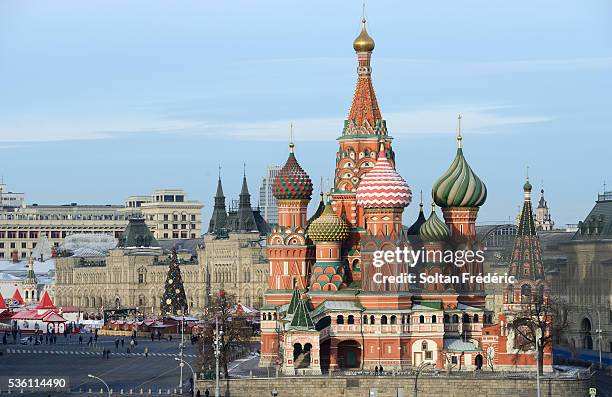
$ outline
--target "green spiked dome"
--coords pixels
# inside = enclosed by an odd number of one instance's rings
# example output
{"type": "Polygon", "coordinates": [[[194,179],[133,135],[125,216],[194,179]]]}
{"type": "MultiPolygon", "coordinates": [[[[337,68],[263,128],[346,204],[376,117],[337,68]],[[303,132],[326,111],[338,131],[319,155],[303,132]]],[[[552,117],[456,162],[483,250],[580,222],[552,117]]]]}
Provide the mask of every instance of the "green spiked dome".
{"type": "Polygon", "coordinates": [[[333,210],[330,202],[328,202],[322,214],[311,223],[307,230],[308,234],[313,241],[341,242],[347,239],[349,234],[349,228],[346,222],[335,214],[333,210]]]}
{"type": "Polygon", "coordinates": [[[527,179],[523,187],[524,191],[527,192],[531,192],[532,188],[532,186],[528,179],[527,179]]]}
{"type": "Polygon", "coordinates": [[[450,234],[450,231],[447,225],[438,218],[435,211],[435,204],[432,203],[432,210],[430,215],[423,225],[421,225],[419,233],[422,241],[427,242],[432,242],[443,241],[449,238],[450,234]]]}
{"type": "Polygon", "coordinates": [[[458,147],[456,157],[447,171],[437,180],[432,189],[432,193],[435,203],[442,208],[455,207],[479,207],[484,204],[487,196],[487,190],[485,185],[472,170],[463,155],[461,142],[462,140],[460,127],[459,126],[458,147]]]}

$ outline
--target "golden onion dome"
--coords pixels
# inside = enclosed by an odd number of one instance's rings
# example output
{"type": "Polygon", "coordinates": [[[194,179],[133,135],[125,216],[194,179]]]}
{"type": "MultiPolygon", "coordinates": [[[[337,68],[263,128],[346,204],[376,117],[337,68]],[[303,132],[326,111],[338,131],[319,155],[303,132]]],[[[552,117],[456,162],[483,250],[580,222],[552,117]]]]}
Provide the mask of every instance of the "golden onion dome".
{"type": "Polygon", "coordinates": [[[334,213],[331,203],[329,201],[323,211],[323,213],[310,224],[307,230],[308,234],[313,241],[337,242],[341,242],[347,239],[349,235],[349,227],[345,221],[334,213]]]}
{"type": "Polygon", "coordinates": [[[368,35],[366,28],[366,21],[364,17],[362,20],[362,29],[360,33],[353,43],[353,47],[356,52],[371,52],[375,47],[375,43],[373,39],[368,35]]]}

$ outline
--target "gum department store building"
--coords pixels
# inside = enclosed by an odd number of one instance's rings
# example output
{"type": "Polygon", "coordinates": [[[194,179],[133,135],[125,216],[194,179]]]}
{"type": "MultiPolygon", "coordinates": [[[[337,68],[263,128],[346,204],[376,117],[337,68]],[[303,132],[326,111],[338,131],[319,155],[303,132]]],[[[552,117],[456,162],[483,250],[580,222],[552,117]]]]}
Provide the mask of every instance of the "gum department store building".
{"type": "MultiPolygon", "coordinates": [[[[412,194],[408,185],[395,169],[396,158],[386,123],[381,115],[372,82],[370,62],[375,42],[367,33],[364,19],[361,33],[352,43],[357,55],[357,83],[350,111],[338,141],[334,185],[326,203],[322,202],[314,216],[307,221],[307,208],[313,189],[311,179],[298,163],[291,142],[289,156],[273,187],[278,207],[279,225],[274,227],[267,237],[268,279],[261,325],[261,366],[278,365],[285,374],[317,374],[328,369],[371,369],[382,365],[385,370],[398,370],[428,364],[441,368],[449,366],[470,370],[488,367],[490,361],[496,369],[535,369],[535,351],[519,352],[515,347],[515,336],[508,324],[524,302],[544,288],[540,246],[532,221],[531,197],[526,184],[524,209],[513,255],[511,271],[518,279],[517,285],[505,287],[504,305],[501,313],[486,312],[484,285],[474,283],[422,284],[374,283],[373,274],[377,272],[390,276],[403,273],[452,274],[459,272],[482,273],[482,263],[472,262],[459,269],[452,264],[418,262],[417,267],[388,263],[377,269],[372,264],[373,251],[403,248],[437,250],[480,249],[475,237],[475,224],[479,208],[485,203],[487,193],[485,185],[470,168],[463,154],[461,130],[459,126],[457,153],[449,168],[434,184],[432,210],[427,220],[422,209],[416,222],[405,232],[402,227],[402,210],[411,203],[412,194]],[[444,222],[436,214],[436,206],[440,207],[444,222]]],[[[549,370],[553,360],[548,348],[544,355],[545,369],[549,370]]]]}

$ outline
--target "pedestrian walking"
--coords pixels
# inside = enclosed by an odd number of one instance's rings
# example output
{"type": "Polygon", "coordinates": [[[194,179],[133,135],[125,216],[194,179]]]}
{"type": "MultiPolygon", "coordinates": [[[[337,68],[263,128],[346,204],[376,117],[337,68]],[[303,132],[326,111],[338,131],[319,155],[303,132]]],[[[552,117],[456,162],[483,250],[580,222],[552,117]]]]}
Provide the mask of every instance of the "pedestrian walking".
{"type": "Polygon", "coordinates": [[[149,350],[148,347],[145,347],[144,350],[145,357],[148,357],[149,350]]]}
{"type": "Polygon", "coordinates": [[[82,334],[81,336],[80,334],[78,340],[79,338],[79,344],[82,344],[83,340],[82,334]]]}
{"type": "Polygon", "coordinates": [[[375,375],[378,375],[379,369],[377,365],[375,368],[375,375]]]}
{"type": "Polygon", "coordinates": [[[118,351],[119,343],[120,343],[119,339],[116,339],[115,342],[116,351],[118,351]]]}
{"type": "Polygon", "coordinates": [[[206,396],[204,397],[210,397],[210,393],[208,389],[208,387],[205,391],[204,395],[206,396]]]}
{"type": "Polygon", "coordinates": [[[379,369],[380,375],[383,375],[384,372],[382,364],[379,369]]]}
{"type": "Polygon", "coordinates": [[[103,350],[102,354],[102,358],[105,359],[106,357],[106,350],[103,350]]]}
{"type": "Polygon", "coordinates": [[[154,332],[151,332],[151,333],[150,337],[152,342],[154,341],[154,332]]]}
{"type": "Polygon", "coordinates": [[[124,340],[125,339],[121,338],[121,347],[124,347],[124,340]]]}
{"type": "Polygon", "coordinates": [[[111,352],[110,349],[106,349],[106,359],[109,359],[110,357],[111,352]]]}

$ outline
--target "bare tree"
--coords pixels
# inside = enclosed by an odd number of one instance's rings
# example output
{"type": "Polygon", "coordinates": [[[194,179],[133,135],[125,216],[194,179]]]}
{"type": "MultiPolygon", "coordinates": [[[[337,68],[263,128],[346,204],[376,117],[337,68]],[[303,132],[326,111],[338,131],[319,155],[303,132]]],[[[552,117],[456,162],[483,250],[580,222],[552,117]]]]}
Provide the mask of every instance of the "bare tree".
{"type": "Polygon", "coordinates": [[[209,370],[215,367],[215,358],[213,344],[215,336],[215,319],[218,319],[219,325],[219,330],[222,331],[220,338],[220,365],[223,369],[226,379],[229,375],[228,364],[233,356],[233,353],[237,353],[248,346],[251,338],[254,334],[252,327],[244,316],[236,315],[235,311],[236,305],[236,297],[221,290],[211,301],[209,307],[210,319],[206,324],[202,334],[198,341],[200,356],[198,362],[198,366],[204,371],[209,370]]]}
{"type": "Polygon", "coordinates": [[[521,309],[514,315],[514,319],[507,325],[513,329],[515,335],[514,342],[514,348],[518,350],[514,357],[516,362],[520,354],[525,351],[536,350],[538,355],[538,372],[543,375],[543,362],[544,352],[547,347],[552,345],[554,336],[561,332],[564,329],[568,327],[568,323],[566,313],[566,306],[564,302],[549,297],[533,296],[524,296],[521,305],[521,309]]]}

